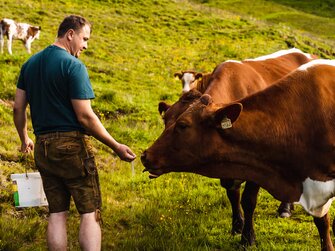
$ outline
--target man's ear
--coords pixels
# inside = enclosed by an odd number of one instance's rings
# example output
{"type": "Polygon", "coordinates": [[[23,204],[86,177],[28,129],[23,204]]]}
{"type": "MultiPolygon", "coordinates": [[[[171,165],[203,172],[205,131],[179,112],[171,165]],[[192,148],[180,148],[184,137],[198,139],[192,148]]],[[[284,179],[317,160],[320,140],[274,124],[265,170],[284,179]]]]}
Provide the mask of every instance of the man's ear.
{"type": "Polygon", "coordinates": [[[73,29],[69,29],[66,34],[67,39],[70,41],[72,40],[75,32],[73,29]]]}
{"type": "Polygon", "coordinates": [[[225,129],[231,128],[233,124],[238,118],[241,112],[243,107],[241,103],[236,103],[220,108],[215,111],[215,115],[214,116],[216,127],[220,128],[225,129]]]}

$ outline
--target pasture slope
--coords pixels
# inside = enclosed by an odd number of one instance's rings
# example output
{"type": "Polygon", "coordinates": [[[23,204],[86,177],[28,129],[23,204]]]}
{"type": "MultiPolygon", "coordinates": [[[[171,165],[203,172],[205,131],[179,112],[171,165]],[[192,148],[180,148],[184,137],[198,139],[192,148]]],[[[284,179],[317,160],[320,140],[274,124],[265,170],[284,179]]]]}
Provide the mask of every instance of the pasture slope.
{"type": "MultiPolygon", "coordinates": [[[[251,58],[288,48],[295,47],[325,58],[334,58],[334,1],[244,0],[237,1],[229,0],[90,0],[35,1],[31,0],[2,0],[0,4],[0,16],[42,26],[41,38],[32,43],[32,52],[37,52],[54,41],[59,22],[68,14],[81,14],[93,22],[94,26],[88,50],[80,58],[87,66],[97,98],[93,102],[94,109],[110,132],[120,141],[129,144],[138,155],[162,132],[163,124],[157,110],[158,101],[164,100],[171,103],[177,100],[181,91],[180,83],[172,77],[175,71],[190,69],[207,72],[212,71],[216,64],[225,60],[251,58]]],[[[142,171],[143,167],[138,158],[134,163],[136,175],[132,175],[130,164],[123,163],[102,144],[94,141],[97,152],[97,162],[100,170],[103,199],[103,250],[243,250],[239,245],[240,236],[230,236],[230,208],[227,198],[217,180],[190,174],[169,174],[152,181],[142,171]]],[[[21,42],[15,41],[13,45],[13,55],[0,55],[0,246],[0,251],[29,250],[45,250],[46,208],[31,208],[17,211],[13,206],[11,185],[9,174],[33,170],[33,157],[18,154],[19,140],[13,125],[11,105],[13,101],[16,79],[21,65],[29,58],[21,42]]],[[[318,233],[311,219],[298,205],[290,219],[277,219],[276,214],[278,203],[266,191],[261,190],[255,216],[257,246],[247,250],[319,250],[318,233]]],[[[77,225],[79,218],[72,206],[69,221],[69,250],[79,250],[77,239],[78,232],[77,225]]]]}

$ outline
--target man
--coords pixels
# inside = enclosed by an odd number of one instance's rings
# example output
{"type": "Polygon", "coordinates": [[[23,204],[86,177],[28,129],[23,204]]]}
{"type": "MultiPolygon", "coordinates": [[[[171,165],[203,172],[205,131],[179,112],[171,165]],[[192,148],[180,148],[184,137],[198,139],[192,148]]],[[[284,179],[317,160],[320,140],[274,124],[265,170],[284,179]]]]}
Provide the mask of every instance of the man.
{"type": "Polygon", "coordinates": [[[27,153],[34,150],[35,162],[43,181],[43,185],[49,205],[49,214],[47,232],[47,241],[49,250],[66,250],[67,242],[66,221],[70,203],[71,196],[81,217],[79,236],[79,242],[82,250],[101,250],[101,236],[100,219],[101,197],[98,176],[93,154],[88,135],[92,136],[108,146],[123,160],[130,162],[134,160],[136,156],[127,146],[119,143],[109,134],[91,108],[90,99],[95,98],[86,68],[78,58],[87,45],[91,31],[91,24],[83,17],[72,15],[65,18],[59,27],[56,42],[30,58],[22,67],[17,85],[14,108],[14,122],[22,144],[20,150],[27,153]],[[30,139],[27,133],[27,122],[26,109],[29,102],[33,127],[36,137],[36,144],[30,139]]]}

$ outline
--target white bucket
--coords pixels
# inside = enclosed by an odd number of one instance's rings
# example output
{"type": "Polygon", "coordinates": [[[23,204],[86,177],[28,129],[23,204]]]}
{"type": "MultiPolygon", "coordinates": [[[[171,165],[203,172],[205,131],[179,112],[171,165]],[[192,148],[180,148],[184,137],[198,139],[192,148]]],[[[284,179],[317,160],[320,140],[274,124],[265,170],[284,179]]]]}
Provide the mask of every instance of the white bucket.
{"type": "Polygon", "coordinates": [[[11,174],[11,180],[12,178],[14,188],[18,188],[14,190],[14,199],[15,207],[25,207],[44,206],[48,205],[46,197],[43,188],[41,177],[39,172],[32,172],[34,173],[11,174]]]}

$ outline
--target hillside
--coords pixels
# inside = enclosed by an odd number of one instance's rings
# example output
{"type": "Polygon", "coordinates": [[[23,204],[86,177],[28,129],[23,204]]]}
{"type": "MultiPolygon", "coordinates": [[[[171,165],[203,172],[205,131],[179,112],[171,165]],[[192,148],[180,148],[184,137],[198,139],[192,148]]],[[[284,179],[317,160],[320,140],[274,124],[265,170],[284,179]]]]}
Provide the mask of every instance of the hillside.
{"type": "MultiPolygon", "coordinates": [[[[59,24],[66,15],[75,13],[87,17],[94,25],[88,49],[81,57],[88,69],[96,96],[92,103],[95,111],[115,138],[133,148],[138,156],[162,132],[163,124],[157,110],[158,102],[162,100],[172,104],[179,98],[181,87],[179,80],[172,78],[175,72],[188,69],[204,72],[211,72],[217,64],[228,59],[240,60],[272,53],[278,50],[295,47],[323,58],[334,58],[335,16],[333,1],[307,1],[225,0],[122,0],[81,0],[63,1],[5,0],[0,3],[0,17],[42,26],[41,38],[32,43],[33,54],[54,42],[59,24]]],[[[122,162],[101,143],[94,141],[97,152],[97,160],[101,176],[104,210],[104,230],[103,250],[239,250],[239,236],[230,236],[230,206],[224,190],[217,180],[190,174],[169,174],[156,180],[149,180],[146,174],[141,173],[143,167],[138,157],[135,162],[135,175],[132,175],[130,164],[122,162]]],[[[8,54],[5,46],[5,53],[0,56],[0,180],[0,250],[45,250],[44,233],[47,215],[45,208],[34,208],[18,210],[13,207],[12,190],[9,174],[33,170],[33,156],[24,156],[18,152],[19,142],[12,120],[12,105],[17,77],[21,66],[29,57],[20,41],[13,41],[13,56],[8,54]]],[[[314,250],[319,248],[318,234],[311,218],[297,206],[292,218],[286,220],[275,218],[278,204],[264,189],[260,195],[255,217],[258,246],[249,250],[314,250]]],[[[69,228],[69,250],[79,250],[76,240],[78,217],[72,207],[69,228]]],[[[29,133],[33,136],[31,125],[29,133]]]]}

